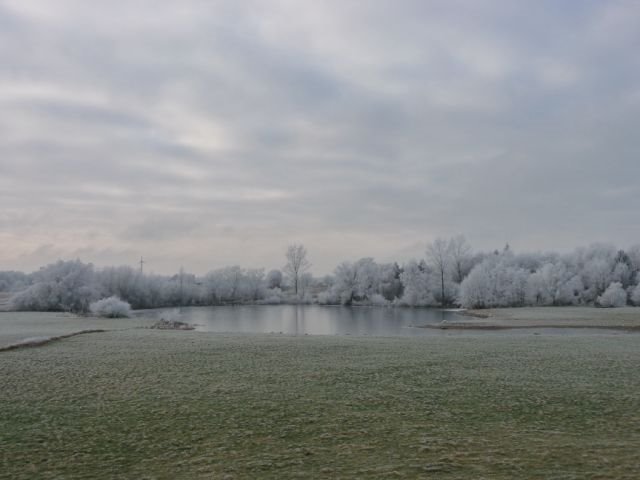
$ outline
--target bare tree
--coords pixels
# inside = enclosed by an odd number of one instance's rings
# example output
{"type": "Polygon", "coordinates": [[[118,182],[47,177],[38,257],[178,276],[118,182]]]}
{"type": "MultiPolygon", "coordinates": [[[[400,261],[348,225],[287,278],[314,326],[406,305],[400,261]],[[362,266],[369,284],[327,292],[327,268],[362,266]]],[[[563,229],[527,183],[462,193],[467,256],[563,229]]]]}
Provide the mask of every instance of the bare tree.
{"type": "Polygon", "coordinates": [[[301,244],[294,244],[287,247],[286,255],[287,263],[284,268],[285,273],[291,276],[293,281],[295,294],[298,295],[298,289],[301,276],[304,273],[311,267],[311,263],[307,259],[307,249],[301,244]]]}
{"type": "Polygon", "coordinates": [[[448,271],[451,253],[450,243],[441,238],[437,238],[432,243],[427,246],[426,255],[429,262],[440,278],[441,282],[441,305],[444,306],[445,302],[445,276],[448,271]]]}
{"type": "Polygon", "coordinates": [[[454,281],[457,283],[461,283],[466,275],[469,273],[469,270],[471,247],[468,243],[464,235],[459,235],[450,239],[449,243],[454,281]]]}

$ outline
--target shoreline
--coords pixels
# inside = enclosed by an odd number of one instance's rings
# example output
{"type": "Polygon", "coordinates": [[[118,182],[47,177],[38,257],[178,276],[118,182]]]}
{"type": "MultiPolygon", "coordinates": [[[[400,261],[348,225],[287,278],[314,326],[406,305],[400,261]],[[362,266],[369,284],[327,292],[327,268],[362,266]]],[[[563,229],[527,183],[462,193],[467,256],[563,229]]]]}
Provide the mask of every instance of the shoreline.
{"type": "Polygon", "coordinates": [[[491,324],[480,324],[458,323],[445,323],[447,324],[425,325],[414,326],[418,328],[441,330],[507,330],[530,329],[587,329],[602,330],[625,331],[632,333],[640,332],[640,325],[625,326],[623,325],[512,325],[514,326],[491,324]]]}
{"type": "Polygon", "coordinates": [[[481,310],[466,310],[459,313],[461,320],[446,321],[430,328],[470,330],[491,330],[552,328],[563,329],[601,329],[636,332],[640,330],[640,307],[626,307],[607,309],[591,307],[566,307],[535,307],[501,308],[481,310]]]}

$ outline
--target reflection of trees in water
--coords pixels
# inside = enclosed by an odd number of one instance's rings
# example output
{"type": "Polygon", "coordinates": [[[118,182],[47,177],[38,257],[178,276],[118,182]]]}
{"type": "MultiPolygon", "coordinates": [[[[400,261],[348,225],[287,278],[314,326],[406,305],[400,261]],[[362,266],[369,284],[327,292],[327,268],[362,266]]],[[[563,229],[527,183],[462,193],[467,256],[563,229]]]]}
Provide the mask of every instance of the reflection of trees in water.
{"type": "Polygon", "coordinates": [[[367,307],[344,307],[344,316],[349,319],[348,333],[365,335],[398,334],[405,325],[401,312],[397,309],[389,308],[367,307]]]}
{"type": "Polygon", "coordinates": [[[267,305],[259,306],[184,307],[175,311],[182,321],[198,325],[200,331],[260,333],[282,333],[292,335],[318,334],[323,335],[423,335],[435,332],[412,327],[438,323],[453,317],[453,313],[434,309],[367,307],[329,307],[313,305],[267,305]]]}

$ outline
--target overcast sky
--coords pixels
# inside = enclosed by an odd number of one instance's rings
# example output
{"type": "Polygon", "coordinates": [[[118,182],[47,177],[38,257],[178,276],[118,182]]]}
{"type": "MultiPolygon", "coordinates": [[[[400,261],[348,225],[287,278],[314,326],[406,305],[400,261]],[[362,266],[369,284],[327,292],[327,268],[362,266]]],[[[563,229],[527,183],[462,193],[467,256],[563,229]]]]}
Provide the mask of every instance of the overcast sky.
{"type": "Polygon", "coordinates": [[[60,258],[78,258],[98,264],[135,264],[143,254],[150,272],[173,273],[181,266],[198,273],[229,264],[269,268],[282,266],[287,243],[304,242],[317,275],[329,272],[341,260],[372,256],[381,262],[422,256],[425,244],[436,237],[464,233],[476,249],[494,249],[508,242],[517,250],[564,250],[596,241],[610,241],[624,247],[640,240],[640,1],[442,1],[408,0],[264,1],[0,0],[0,269],[30,270],[60,258]]]}

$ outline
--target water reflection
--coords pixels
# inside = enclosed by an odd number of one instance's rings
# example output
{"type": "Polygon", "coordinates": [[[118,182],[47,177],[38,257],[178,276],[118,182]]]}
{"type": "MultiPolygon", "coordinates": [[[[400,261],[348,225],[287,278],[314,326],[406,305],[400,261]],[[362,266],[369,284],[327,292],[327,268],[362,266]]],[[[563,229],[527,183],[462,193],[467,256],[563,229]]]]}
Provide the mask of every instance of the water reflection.
{"type": "Polygon", "coordinates": [[[424,335],[442,333],[438,330],[419,328],[414,327],[429,324],[433,325],[456,317],[456,313],[429,309],[388,308],[376,307],[341,307],[306,305],[280,305],[276,306],[240,306],[196,307],[168,310],[157,310],[150,313],[157,317],[170,315],[177,316],[180,320],[197,325],[197,330],[212,332],[257,333],[279,333],[291,335],[348,335],[401,336],[424,335]]]}

